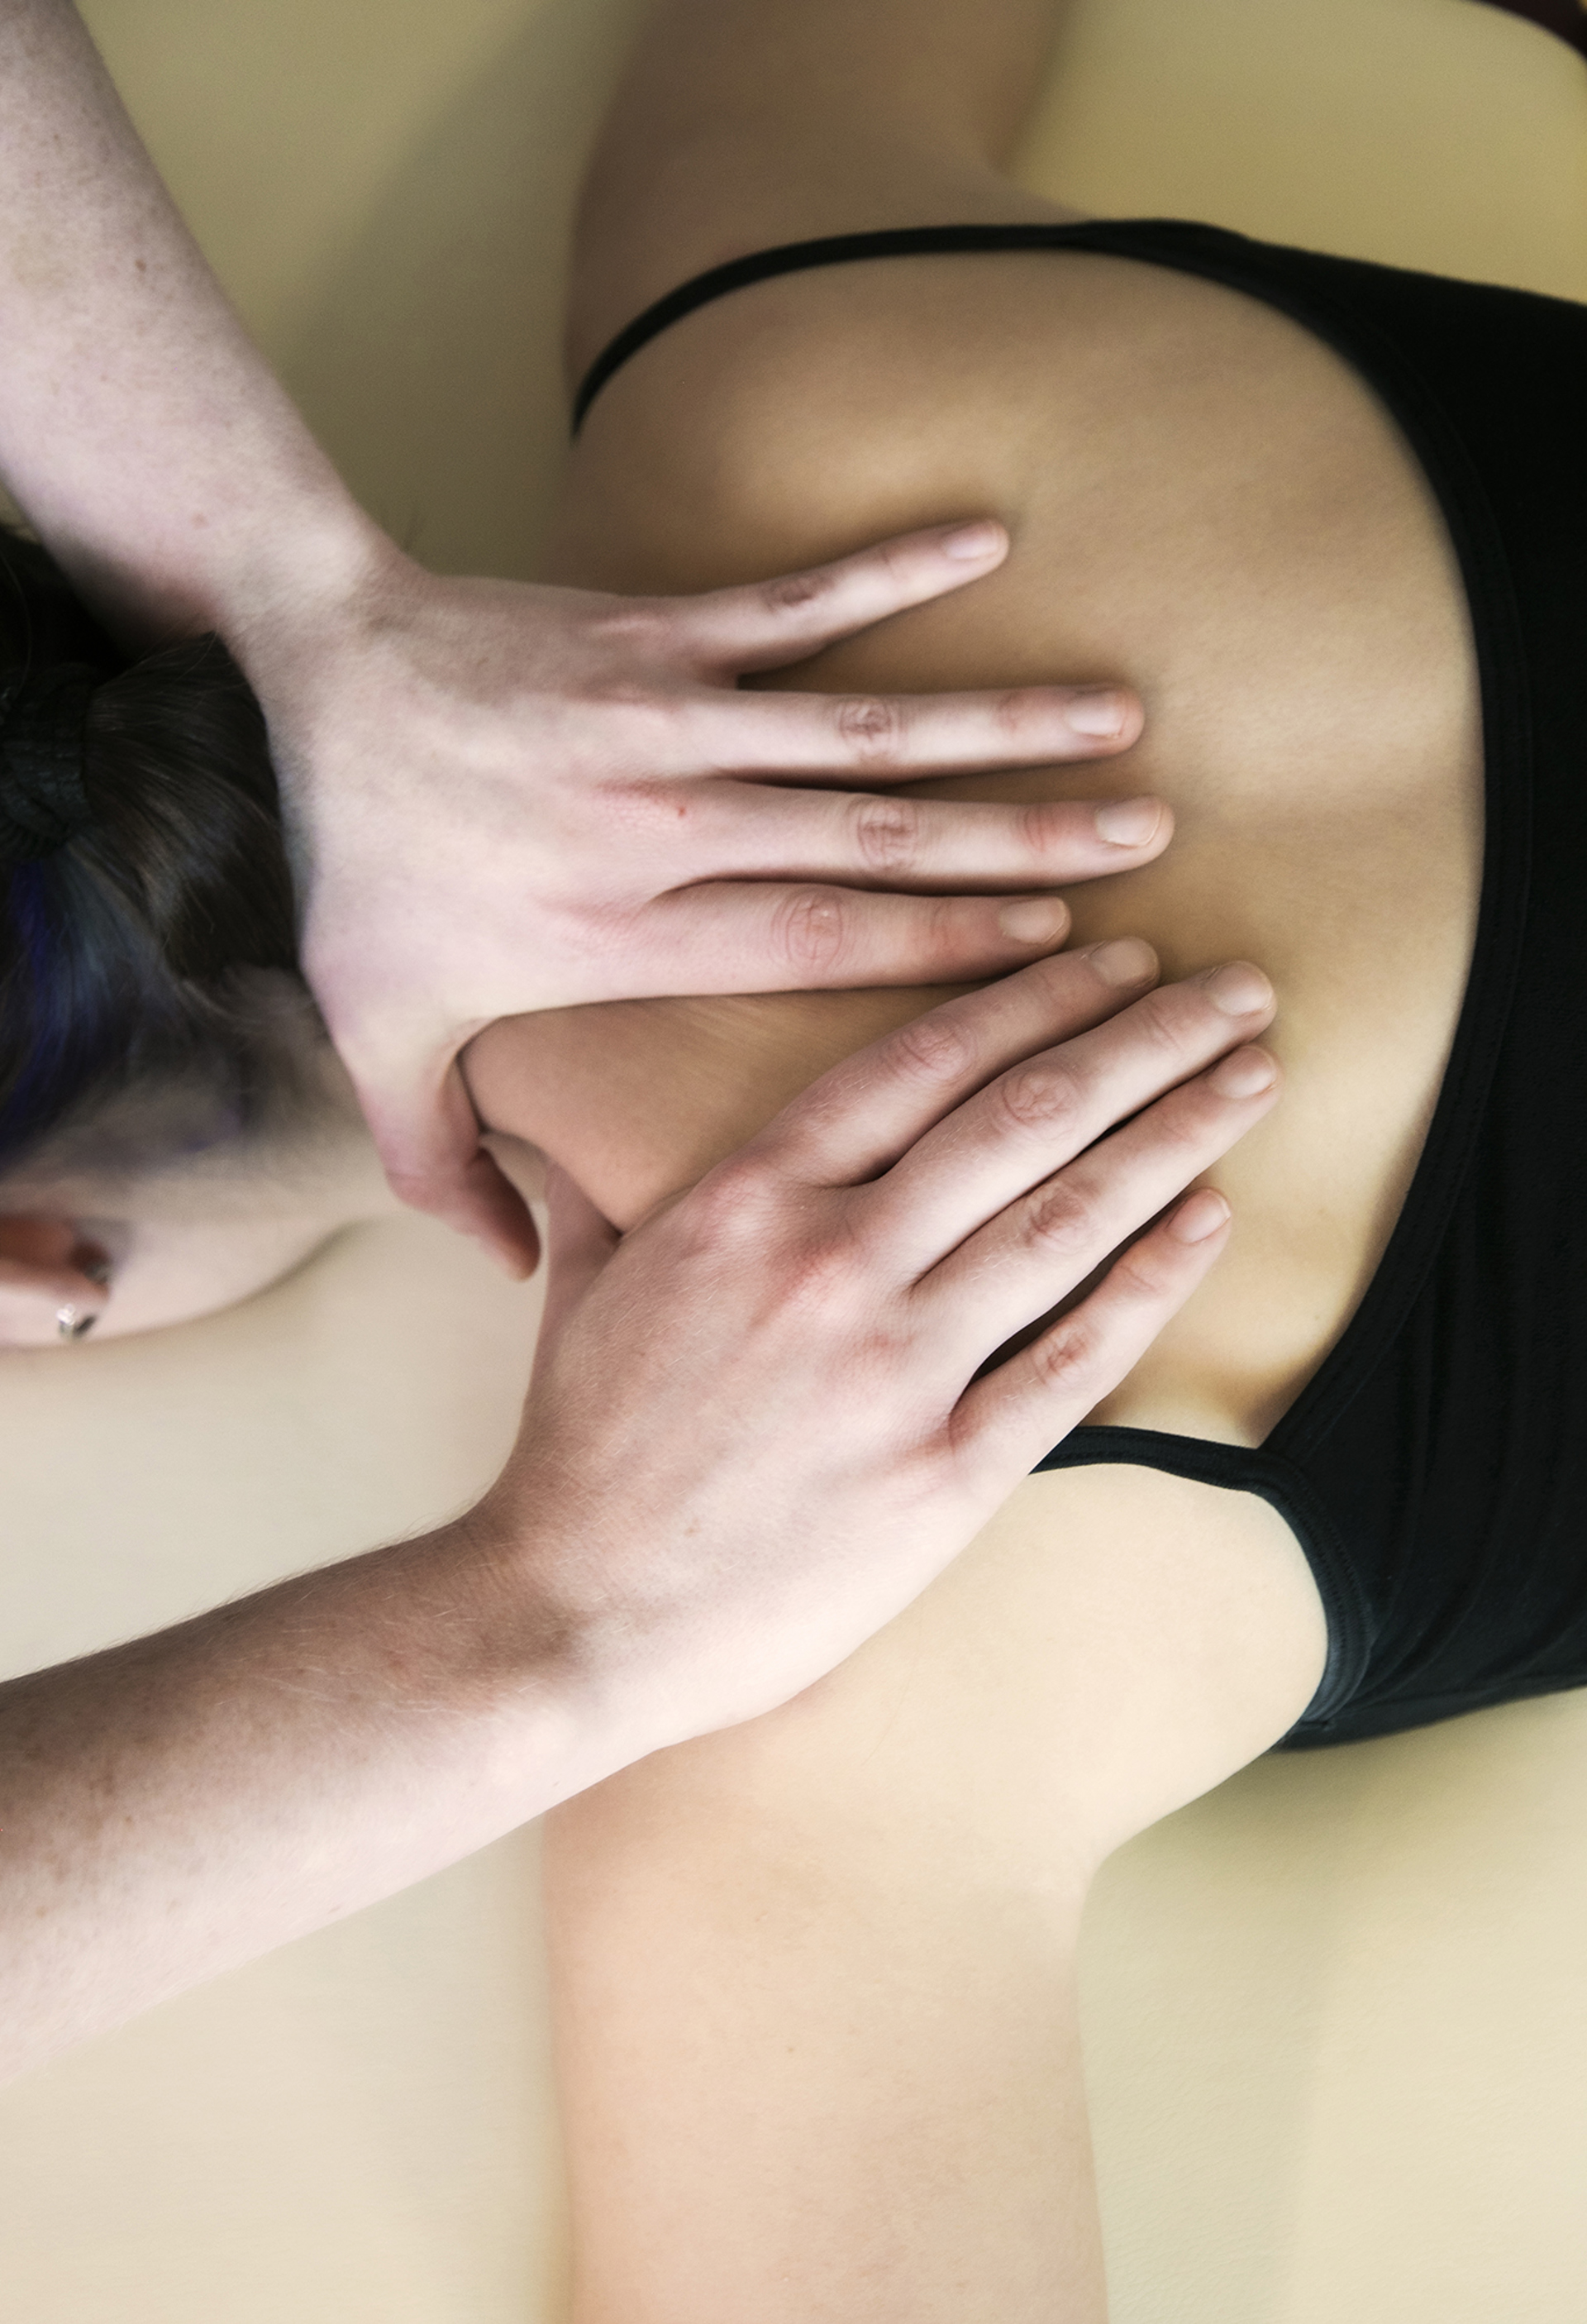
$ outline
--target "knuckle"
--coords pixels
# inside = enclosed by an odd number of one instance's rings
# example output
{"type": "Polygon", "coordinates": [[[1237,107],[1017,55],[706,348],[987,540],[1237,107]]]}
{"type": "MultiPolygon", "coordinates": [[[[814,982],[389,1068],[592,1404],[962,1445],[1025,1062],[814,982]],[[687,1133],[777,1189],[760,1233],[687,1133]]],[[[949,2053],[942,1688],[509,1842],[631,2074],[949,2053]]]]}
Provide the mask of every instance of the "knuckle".
{"type": "Polygon", "coordinates": [[[1027,1239],[1047,1251],[1073,1255],[1093,1245],[1098,1238],[1093,1204],[1068,1180],[1058,1177],[1030,1197],[1026,1216],[1027,1239]]]}
{"type": "Polygon", "coordinates": [[[1050,689],[1029,687],[1004,690],[989,704],[990,713],[1007,749],[1014,755],[1029,754],[1038,756],[1051,752],[1055,722],[1055,696],[1050,689]]]}
{"type": "Polygon", "coordinates": [[[835,577],[829,570],[817,569],[778,577],[760,586],[759,595],[761,605],[771,617],[800,612],[832,594],[836,585],[835,577]]]}
{"type": "Polygon", "coordinates": [[[1166,1152],[1180,1158],[1187,1179],[1206,1160],[1210,1132],[1213,1126],[1215,1102],[1203,1086],[1175,1093],[1171,1102],[1160,1102],[1148,1116],[1152,1144],[1159,1157],[1166,1152]]]}
{"type": "Polygon", "coordinates": [[[774,950],[789,969],[799,974],[819,976],[835,973],[850,954],[853,937],[853,907],[843,891],[830,887],[810,886],[796,890],[780,900],[774,917],[771,934],[774,950]]]}
{"type": "Polygon", "coordinates": [[[833,715],[839,735],[862,764],[876,765],[897,763],[903,752],[903,720],[897,706],[879,696],[849,696],[835,701],[833,715]]]}
{"type": "Polygon", "coordinates": [[[930,982],[960,982],[965,972],[967,937],[977,929],[980,908],[955,897],[918,897],[909,899],[911,941],[923,979],[933,970],[930,982]]]}
{"type": "Polygon", "coordinates": [[[974,1061],[972,1044],[959,1025],[935,1013],[914,1019],[896,1031],[889,1042],[884,1062],[903,1078],[933,1085],[957,1083],[972,1067],[974,1061]]]}
{"type": "Polygon", "coordinates": [[[1043,1390],[1061,1395],[1083,1392],[1096,1371],[1097,1351],[1090,1323],[1078,1315],[1066,1320],[1063,1327],[1038,1339],[1028,1352],[1043,1390]]]}
{"type": "Polygon", "coordinates": [[[1175,1287],[1173,1271],[1163,1252],[1149,1238],[1131,1245],[1116,1262],[1112,1273],[1112,1287],[1130,1297],[1155,1302],[1168,1295],[1175,1287]]]}
{"type": "Polygon", "coordinates": [[[881,1329],[863,1254],[851,1236],[836,1226],[808,1231],[791,1240],[778,1256],[775,1268],[775,1294],[780,1309],[795,1319],[813,1322],[824,1335],[854,1342],[876,1337],[881,1329]]]}
{"type": "Polygon", "coordinates": [[[1132,1025],[1148,1047],[1183,1070],[1187,1068],[1189,1053],[1183,1011],[1172,989],[1154,991],[1145,997],[1129,1012],[1132,1025]]]}
{"type": "Polygon", "coordinates": [[[1050,1132],[1074,1122],[1081,1105],[1080,1093],[1071,1074],[1059,1066],[1033,1065],[1012,1070],[996,1085],[995,1101],[1005,1122],[1021,1130],[1050,1132]]]}
{"type": "Polygon", "coordinates": [[[1073,811],[1063,802],[1042,801],[1028,803],[1016,811],[1015,833],[1020,844],[1032,855],[1042,859],[1058,853],[1066,844],[1073,811]]]}
{"type": "Polygon", "coordinates": [[[599,632],[604,642],[622,662],[653,659],[660,656],[675,642],[680,622],[678,609],[661,599],[622,598],[604,610],[599,618],[599,632]]]}
{"type": "Polygon", "coordinates": [[[912,870],[919,859],[924,837],[924,816],[918,804],[901,799],[878,797],[855,798],[848,810],[859,853],[867,869],[876,872],[894,874],[912,870]]]}
{"type": "Polygon", "coordinates": [[[1039,722],[1036,700],[1029,690],[1010,688],[1000,694],[992,706],[996,722],[1004,733],[1011,739],[1020,739],[1039,722]]]}
{"type": "MultiPolygon", "coordinates": [[[[599,788],[600,809],[608,839],[619,836],[627,844],[671,836],[678,822],[687,820],[696,803],[678,783],[638,773],[603,782],[599,788]]],[[[663,738],[662,723],[658,720],[645,720],[644,724],[650,739],[648,748],[642,742],[631,744],[634,758],[665,765],[676,757],[663,738]]]]}
{"type": "Polygon", "coordinates": [[[691,1228],[704,1244],[714,1245],[736,1241],[741,1235],[764,1233],[767,1210],[774,1203],[777,1187],[775,1175],[764,1158],[753,1153],[738,1153],[719,1163],[697,1184],[687,1198],[691,1228]]]}
{"type": "Polygon", "coordinates": [[[1018,972],[1019,982],[1039,996],[1039,1005],[1045,1010],[1069,1011],[1072,1024],[1073,1001],[1073,982],[1076,955],[1068,952],[1060,952],[1035,960],[1018,972]]]}
{"type": "Polygon", "coordinates": [[[640,656],[632,653],[585,697],[602,723],[598,771],[608,794],[619,788],[631,791],[647,770],[674,766],[687,751],[689,704],[680,696],[660,690],[640,672],[640,656]]]}

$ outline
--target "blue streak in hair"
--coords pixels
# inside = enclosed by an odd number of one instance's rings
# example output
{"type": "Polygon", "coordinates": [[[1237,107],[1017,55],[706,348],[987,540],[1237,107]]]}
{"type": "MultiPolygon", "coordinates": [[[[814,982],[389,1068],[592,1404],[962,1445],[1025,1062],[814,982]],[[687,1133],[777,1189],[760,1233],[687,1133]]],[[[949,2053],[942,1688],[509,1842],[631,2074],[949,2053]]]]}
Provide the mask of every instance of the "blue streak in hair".
{"type": "Polygon", "coordinates": [[[13,924],[21,939],[29,992],[18,1013],[31,1017],[32,1036],[23,1068],[0,1111],[0,1149],[27,1136],[37,1100],[45,1096],[63,1058],[66,1036],[66,997],[51,973],[51,935],[42,874],[35,863],[14,866],[10,877],[9,906],[13,924]]]}

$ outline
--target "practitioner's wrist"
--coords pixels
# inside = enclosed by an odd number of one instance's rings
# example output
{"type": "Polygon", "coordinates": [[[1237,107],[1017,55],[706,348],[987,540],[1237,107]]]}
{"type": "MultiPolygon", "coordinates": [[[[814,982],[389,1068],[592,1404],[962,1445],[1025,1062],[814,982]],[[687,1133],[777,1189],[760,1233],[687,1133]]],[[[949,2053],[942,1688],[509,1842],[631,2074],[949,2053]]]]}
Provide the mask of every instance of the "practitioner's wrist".
{"type": "Polygon", "coordinates": [[[633,1560],[603,1551],[599,1509],[580,1510],[581,1494],[572,1489],[542,1516],[526,1517],[512,1466],[486,1499],[435,1538],[438,1550],[470,1572],[470,1599],[480,1609],[481,1663],[521,1711],[525,1748],[531,1758],[536,1802],[524,1814],[538,1813],[626,1766],[697,1731],[701,1710],[691,1680],[689,1607],[671,1602],[663,1587],[625,1591],[613,1575],[633,1560]]]}
{"type": "Polygon", "coordinates": [[[268,708],[271,698],[314,683],[320,670],[380,626],[383,608],[414,586],[419,571],[333,476],[303,492],[299,504],[261,520],[235,549],[219,558],[208,584],[210,622],[225,641],[268,708]]]}

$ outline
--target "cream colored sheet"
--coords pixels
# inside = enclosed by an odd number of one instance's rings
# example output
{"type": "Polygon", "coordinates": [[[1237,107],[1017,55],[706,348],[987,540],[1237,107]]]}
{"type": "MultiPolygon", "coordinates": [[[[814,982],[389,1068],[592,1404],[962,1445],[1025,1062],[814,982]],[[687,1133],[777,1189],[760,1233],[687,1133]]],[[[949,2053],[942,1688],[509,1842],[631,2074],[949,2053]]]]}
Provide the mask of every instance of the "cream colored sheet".
{"type": "MultiPolygon", "coordinates": [[[[554,2313],[558,2253],[531,1837],[516,1838],[372,1911],[181,1999],[0,2094],[0,2316],[19,2324],[536,2324],[554,2313]]],[[[494,1474],[514,1434],[539,1302],[440,1228],[416,1220],[352,1231],[288,1281],[227,1314],[146,1339],[0,1357],[0,1458],[6,1533],[0,1637],[7,1668],[35,1666],[180,1618],[226,1596],[436,1522],[469,1502],[494,1474]]]]}
{"type": "MultiPolygon", "coordinates": [[[[1587,1979],[1579,1935],[1587,1904],[1587,1698],[1562,1698],[1331,1755],[1268,1761],[1137,1843],[1111,1867],[1089,1923],[1084,1994],[1118,2324],[1582,2324],[1587,2285],[1579,2189],[1587,2176],[1587,1979]]],[[[21,2324],[548,2324],[561,2315],[559,2230],[528,1837],[152,2015],[0,2096],[0,2306],[21,2324]]],[[[86,12],[206,248],[369,504],[428,558],[449,568],[530,571],[559,442],[555,337],[562,231],[577,161],[635,0],[95,0],[86,12]]],[[[232,1591],[430,1521],[483,1485],[512,1435],[534,1302],[494,1279],[466,1248],[419,1222],[351,1234],[291,1281],[230,1315],[143,1342],[0,1360],[0,1461],[6,1515],[0,1665],[18,1669],[171,1619],[232,1591]]],[[[1032,182],[1094,208],[1199,215],[1282,238],[1587,297],[1587,75],[1563,47],[1468,0],[1081,0],[1024,166],[1032,182]]]]}

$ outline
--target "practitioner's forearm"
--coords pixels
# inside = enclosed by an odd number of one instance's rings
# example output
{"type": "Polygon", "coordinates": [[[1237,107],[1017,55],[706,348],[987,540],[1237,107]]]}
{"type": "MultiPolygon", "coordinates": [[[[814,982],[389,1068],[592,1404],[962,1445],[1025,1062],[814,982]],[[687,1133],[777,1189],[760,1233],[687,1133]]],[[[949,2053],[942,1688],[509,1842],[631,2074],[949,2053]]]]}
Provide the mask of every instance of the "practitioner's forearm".
{"type": "Polygon", "coordinates": [[[600,1719],[580,1697],[565,1630],[484,1530],[467,1524],[284,1583],[164,1633],[0,1686],[0,2074],[14,2073],[189,1986],[390,1894],[472,1851],[610,1769],[600,1758],[600,1719]]]}
{"type": "Polygon", "coordinates": [[[1261,1052],[1231,1047],[1270,1019],[1272,993],[1249,968],[1154,993],[1150,954],[1130,945],[1059,958],[937,1012],[937,1039],[884,1042],[826,1075],[744,1149],[622,1241],[570,1184],[551,1174],[552,1270],[520,1442],[496,1485],[468,1517],[431,1536],[298,1579],[152,1638],[0,1687],[0,2063],[17,2069],[198,1980],[395,1891],[650,1752],[778,1708],[834,1668],[938,1575],[1038,1457],[1112,1390],[1206,1273],[1227,1235],[1228,1206],[1205,1192],[1176,1197],[1272,1104],[1275,1069],[1261,1052]],[[1056,1312],[1061,1317],[992,1372],[988,1359],[1056,1312]],[[1121,1245],[1123,1253],[1076,1307],[1068,1300],[1121,1245]]]}
{"type": "Polygon", "coordinates": [[[11,493],[74,578],[133,636],[152,639],[215,628],[229,632],[265,621],[276,597],[341,589],[383,538],[357,509],[234,313],[165,191],[74,9],[64,0],[0,0],[0,466],[11,493]]]}

